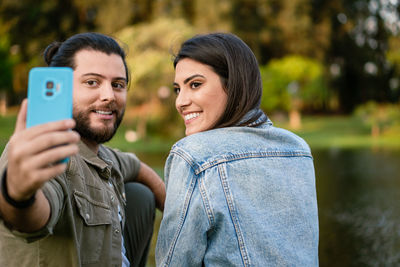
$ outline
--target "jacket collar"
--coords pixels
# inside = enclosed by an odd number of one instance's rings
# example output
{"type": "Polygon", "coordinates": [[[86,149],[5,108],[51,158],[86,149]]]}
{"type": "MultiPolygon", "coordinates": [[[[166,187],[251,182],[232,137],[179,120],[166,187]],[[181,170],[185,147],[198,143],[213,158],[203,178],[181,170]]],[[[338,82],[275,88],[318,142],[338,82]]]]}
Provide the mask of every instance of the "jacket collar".
{"type": "Polygon", "coordinates": [[[256,108],[251,110],[243,116],[243,118],[236,124],[237,126],[241,125],[245,122],[250,120],[251,118],[256,117],[258,118],[254,121],[242,126],[250,127],[254,127],[264,123],[268,123],[268,124],[272,125],[272,122],[262,110],[258,108],[256,108]]]}

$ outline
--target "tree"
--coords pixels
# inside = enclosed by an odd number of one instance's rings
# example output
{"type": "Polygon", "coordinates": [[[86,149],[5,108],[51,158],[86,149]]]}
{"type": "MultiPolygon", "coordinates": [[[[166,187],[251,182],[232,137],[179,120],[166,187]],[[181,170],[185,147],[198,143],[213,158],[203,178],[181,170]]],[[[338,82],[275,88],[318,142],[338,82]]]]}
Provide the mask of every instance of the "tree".
{"type": "Polygon", "coordinates": [[[388,47],[388,41],[391,35],[395,34],[396,28],[391,26],[386,14],[391,14],[391,16],[398,18],[398,10],[392,1],[385,1],[371,0],[365,1],[353,0],[351,1],[318,1],[331,6],[330,13],[332,29],[331,41],[331,45],[326,57],[326,61],[328,65],[333,66],[337,69],[331,84],[338,93],[340,107],[343,112],[351,112],[357,105],[373,100],[380,102],[392,101],[389,82],[393,74],[393,69],[389,66],[385,55],[388,47]]]}
{"type": "Polygon", "coordinates": [[[393,69],[393,74],[390,80],[389,81],[389,85],[391,90],[392,96],[391,98],[395,99],[399,99],[400,97],[400,43],[400,37],[396,36],[392,36],[389,41],[389,48],[387,52],[386,57],[388,61],[393,69]]]}
{"type": "Polygon", "coordinates": [[[8,31],[8,25],[2,23],[0,19],[0,115],[4,116],[6,114],[7,106],[7,95],[12,89],[12,78],[13,68],[17,61],[16,55],[14,57],[10,44],[9,36],[8,31]]]}
{"type": "Polygon", "coordinates": [[[162,1],[148,0],[61,0],[44,1],[24,0],[1,0],[0,5],[0,17],[3,23],[9,25],[8,34],[10,46],[15,48],[21,61],[14,67],[14,92],[24,92],[29,68],[43,64],[41,53],[48,44],[55,40],[62,41],[74,33],[86,31],[98,31],[113,35],[123,28],[145,22],[150,23],[161,17],[182,18],[195,29],[195,34],[213,31],[227,31],[235,33],[245,41],[255,53],[260,65],[266,64],[271,60],[294,54],[317,60],[324,63],[325,69],[330,76],[331,96],[337,99],[339,109],[343,112],[351,112],[355,106],[370,100],[381,102],[394,102],[399,100],[400,94],[393,91],[392,87],[396,84],[397,65],[388,60],[390,46],[389,40],[400,33],[399,1],[367,0],[342,0],[338,1],[322,0],[169,0],[162,1]]]}
{"type": "Polygon", "coordinates": [[[325,106],[328,99],[327,88],[325,83],[324,70],[323,65],[318,61],[308,58],[296,55],[290,55],[280,59],[271,60],[267,65],[261,67],[261,71],[263,82],[263,93],[261,105],[263,109],[268,111],[283,110],[289,112],[290,125],[292,129],[297,129],[301,127],[301,122],[300,111],[308,109],[321,109],[325,106]]]}
{"type": "Polygon", "coordinates": [[[0,13],[1,23],[8,26],[7,37],[12,48],[19,53],[17,55],[21,60],[14,66],[13,81],[13,91],[10,91],[15,95],[26,93],[26,85],[29,69],[34,66],[43,65],[42,54],[47,45],[54,41],[63,41],[70,36],[79,32],[90,31],[97,31],[112,35],[114,32],[119,30],[129,24],[151,19],[152,13],[153,1],[143,0],[101,0],[58,0],[46,1],[24,0],[15,1],[13,0],[2,0],[0,3],[0,13]]]}
{"type": "Polygon", "coordinates": [[[361,105],[355,110],[354,115],[362,119],[371,129],[371,137],[378,137],[385,132],[395,128],[399,129],[400,123],[400,108],[398,104],[377,104],[376,102],[370,101],[365,104],[361,105]]]}
{"type": "Polygon", "coordinates": [[[326,19],[316,20],[311,16],[313,10],[312,1],[308,0],[269,0],[265,1],[251,0],[234,0],[232,8],[232,19],[233,31],[241,37],[254,51],[261,64],[264,64],[273,58],[280,58],[289,54],[296,54],[318,59],[322,60],[329,44],[328,40],[330,35],[329,28],[326,24],[326,19]]]}
{"type": "Polygon", "coordinates": [[[150,130],[156,125],[155,130],[159,135],[170,134],[177,136],[181,134],[181,127],[176,125],[180,125],[174,103],[175,96],[170,94],[174,75],[172,56],[174,52],[177,52],[182,41],[194,35],[194,29],[187,24],[183,19],[176,19],[160,18],[150,23],[143,23],[127,27],[120,31],[115,35],[130,49],[127,58],[127,63],[131,71],[131,75],[130,90],[128,94],[128,104],[133,108],[130,113],[135,120],[141,138],[146,137],[148,128],[150,130]]]}
{"type": "Polygon", "coordinates": [[[24,0],[18,1],[4,0],[0,2],[0,17],[3,25],[7,25],[8,29],[7,39],[13,52],[13,57],[18,57],[18,62],[14,62],[13,73],[8,77],[12,77],[12,85],[11,89],[8,93],[12,92],[16,102],[20,102],[16,96],[24,97],[26,94],[27,76],[30,68],[44,63],[41,57],[44,48],[50,43],[55,40],[63,40],[68,36],[77,31],[79,27],[79,22],[76,11],[70,0],[44,1],[24,0]]]}

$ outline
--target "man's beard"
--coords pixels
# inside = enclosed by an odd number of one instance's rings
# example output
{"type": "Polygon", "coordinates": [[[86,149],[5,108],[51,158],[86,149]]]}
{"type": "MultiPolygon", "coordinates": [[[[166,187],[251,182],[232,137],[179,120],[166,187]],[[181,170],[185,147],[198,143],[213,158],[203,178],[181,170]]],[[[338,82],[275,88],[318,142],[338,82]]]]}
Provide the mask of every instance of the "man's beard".
{"type": "Polygon", "coordinates": [[[99,130],[91,128],[90,125],[90,121],[89,116],[90,112],[79,111],[73,114],[73,117],[76,123],[75,130],[80,134],[81,138],[92,141],[96,142],[97,144],[101,144],[106,142],[110,140],[114,135],[122,120],[125,110],[124,108],[120,113],[117,113],[116,120],[112,128],[99,129],[99,130]]]}

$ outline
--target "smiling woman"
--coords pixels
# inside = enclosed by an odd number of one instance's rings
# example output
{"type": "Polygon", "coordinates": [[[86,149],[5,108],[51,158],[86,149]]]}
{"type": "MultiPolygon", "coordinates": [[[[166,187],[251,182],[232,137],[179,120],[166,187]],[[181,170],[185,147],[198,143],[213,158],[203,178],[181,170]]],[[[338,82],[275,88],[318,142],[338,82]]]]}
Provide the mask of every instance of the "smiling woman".
{"type": "Polygon", "coordinates": [[[200,63],[189,58],[185,58],[178,63],[176,67],[176,73],[174,85],[175,91],[177,93],[176,104],[177,109],[184,119],[186,127],[186,135],[208,130],[214,127],[226,108],[227,99],[227,95],[221,83],[218,75],[214,72],[210,66],[200,63]]]}
{"type": "Polygon", "coordinates": [[[318,266],[318,221],[313,162],[309,147],[301,138],[285,130],[274,127],[268,118],[259,108],[262,89],[261,79],[256,58],[247,45],[233,34],[216,33],[196,36],[184,42],[174,60],[175,72],[174,88],[177,94],[176,107],[185,122],[187,136],[172,147],[165,166],[165,177],[167,192],[164,213],[157,241],[156,254],[157,266],[318,266]]]}

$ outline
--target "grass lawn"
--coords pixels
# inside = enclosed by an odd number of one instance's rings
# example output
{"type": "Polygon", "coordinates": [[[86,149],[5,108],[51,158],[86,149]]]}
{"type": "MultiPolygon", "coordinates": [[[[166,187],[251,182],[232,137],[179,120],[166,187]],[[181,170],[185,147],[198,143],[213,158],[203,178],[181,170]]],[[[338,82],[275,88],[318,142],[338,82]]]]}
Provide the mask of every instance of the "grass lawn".
{"type": "MultiPolygon", "coordinates": [[[[163,152],[167,153],[173,144],[175,140],[163,140],[152,138],[135,142],[129,142],[125,140],[124,136],[126,128],[126,125],[121,125],[114,138],[107,144],[111,147],[117,148],[123,151],[133,151],[137,153],[156,153],[163,152]]],[[[0,116],[0,152],[3,150],[14,130],[16,118],[16,115],[8,115],[6,116],[0,116]]]]}
{"type": "MultiPolygon", "coordinates": [[[[312,148],[396,148],[400,148],[400,133],[392,133],[383,135],[377,138],[373,138],[370,133],[370,128],[357,118],[348,116],[306,116],[302,118],[302,125],[301,129],[297,130],[290,129],[287,121],[282,121],[272,118],[275,126],[284,128],[292,131],[304,138],[312,148]]],[[[124,136],[126,128],[125,124],[121,126],[116,135],[107,145],[117,148],[124,151],[132,151],[136,153],[167,153],[172,145],[177,140],[164,140],[151,138],[134,142],[130,142],[126,141],[124,136]]],[[[0,117],[0,123],[1,127],[0,136],[0,151],[2,151],[9,138],[13,131],[16,117],[13,115],[0,117]]]]}
{"type": "Polygon", "coordinates": [[[307,116],[302,119],[302,127],[298,130],[294,130],[290,129],[288,123],[286,122],[273,121],[275,126],[291,130],[300,136],[305,139],[312,148],[393,148],[400,149],[400,132],[388,133],[376,138],[372,137],[370,127],[366,125],[358,118],[347,116],[307,116]]]}
{"type": "Polygon", "coordinates": [[[4,151],[3,150],[9,138],[12,134],[14,130],[16,117],[14,116],[4,116],[6,117],[0,116],[0,151],[4,151]]]}

